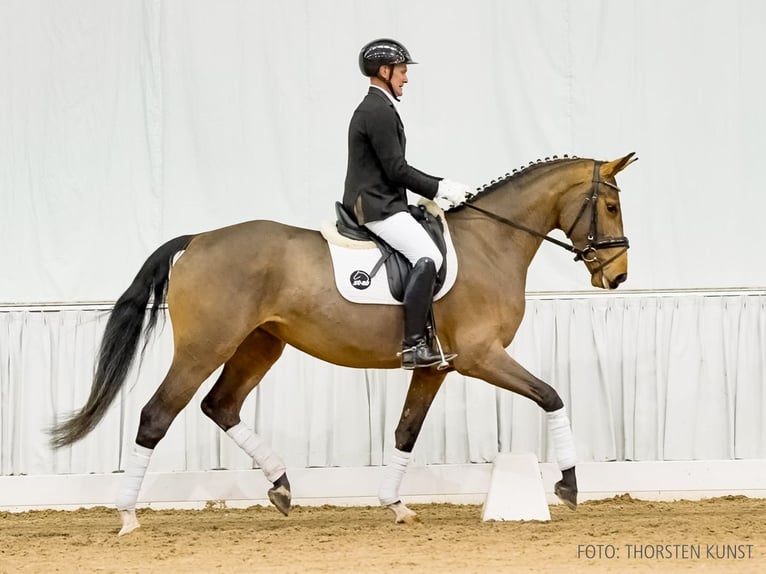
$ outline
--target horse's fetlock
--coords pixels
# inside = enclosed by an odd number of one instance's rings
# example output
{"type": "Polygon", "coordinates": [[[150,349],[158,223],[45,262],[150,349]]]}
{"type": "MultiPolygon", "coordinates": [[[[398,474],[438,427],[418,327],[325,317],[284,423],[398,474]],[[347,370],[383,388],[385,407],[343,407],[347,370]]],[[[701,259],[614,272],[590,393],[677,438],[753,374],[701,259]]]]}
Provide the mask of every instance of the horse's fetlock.
{"type": "Polygon", "coordinates": [[[564,403],[554,388],[547,384],[543,383],[543,386],[540,392],[540,407],[546,412],[551,413],[564,407],[564,403]]]}
{"type": "Polygon", "coordinates": [[[395,442],[396,448],[404,452],[412,452],[420,430],[420,425],[416,428],[409,428],[397,429],[395,432],[395,442]]]}

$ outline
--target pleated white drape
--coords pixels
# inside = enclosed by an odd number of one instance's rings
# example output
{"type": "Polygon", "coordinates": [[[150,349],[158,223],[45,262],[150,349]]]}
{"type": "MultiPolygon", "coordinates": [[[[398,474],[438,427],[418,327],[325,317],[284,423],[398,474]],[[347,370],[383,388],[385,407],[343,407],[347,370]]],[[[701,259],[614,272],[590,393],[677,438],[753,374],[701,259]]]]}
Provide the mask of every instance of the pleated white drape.
{"type": "MultiPolygon", "coordinates": [[[[766,394],[762,388],[766,369],[766,295],[759,293],[735,294],[560,298],[530,298],[526,318],[509,352],[528,369],[557,388],[569,410],[581,461],[734,459],[766,457],[766,394]]],[[[99,427],[82,442],[56,452],[49,450],[45,431],[59,416],[83,404],[89,390],[94,354],[106,321],[106,311],[76,308],[56,310],[4,310],[0,315],[0,474],[95,473],[117,471],[134,439],[140,410],[161,381],[172,355],[171,329],[168,324],[149,346],[140,368],[99,427]]],[[[409,379],[404,371],[355,370],[329,365],[290,348],[245,403],[242,417],[282,453],[290,466],[307,467],[380,465],[389,452],[409,379]]],[[[437,396],[414,453],[420,463],[491,462],[498,451],[533,451],[543,460],[551,460],[541,410],[529,400],[452,373],[437,396]]],[[[247,468],[252,463],[197,407],[215,379],[216,373],[201,388],[158,447],[152,468],[158,471],[247,468]]]]}

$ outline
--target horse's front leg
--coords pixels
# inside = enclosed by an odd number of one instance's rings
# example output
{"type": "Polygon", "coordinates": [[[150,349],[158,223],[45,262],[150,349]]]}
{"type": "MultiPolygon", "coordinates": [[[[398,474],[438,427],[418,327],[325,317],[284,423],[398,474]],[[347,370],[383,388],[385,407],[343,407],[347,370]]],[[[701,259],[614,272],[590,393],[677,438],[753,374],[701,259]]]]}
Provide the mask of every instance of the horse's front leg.
{"type": "Polygon", "coordinates": [[[396,523],[410,523],[417,520],[416,513],[404,505],[399,496],[399,488],[412,454],[413,449],[428,411],[446,375],[445,371],[421,368],[414,370],[399,422],[395,432],[395,448],[390,461],[384,472],[384,477],[379,490],[379,499],[382,505],[386,506],[394,512],[396,523]]]}
{"type": "Polygon", "coordinates": [[[564,404],[555,389],[530,373],[508,355],[506,351],[498,344],[494,344],[484,353],[477,355],[465,353],[455,362],[455,367],[461,374],[484,380],[496,386],[516,393],[531,399],[546,412],[548,433],[554,444],[558,465],[562,473],[562,480],[556,483],[554,490],[558,498],[571,509],[575,509],[577,504],[577,486],[575,468],[576,462],[576,453],[570,424],[564,404]]]}

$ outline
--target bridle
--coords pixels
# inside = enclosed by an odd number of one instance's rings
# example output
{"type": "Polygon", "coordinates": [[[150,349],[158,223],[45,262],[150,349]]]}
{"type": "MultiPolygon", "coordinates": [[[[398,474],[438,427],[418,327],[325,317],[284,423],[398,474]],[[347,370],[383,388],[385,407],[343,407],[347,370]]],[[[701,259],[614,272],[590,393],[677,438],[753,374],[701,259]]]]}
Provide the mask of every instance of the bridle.
{"type": "Polygon", "coordinates": [[[473,209],[495,220],[528,233],[565,249],[575,254],[575,261],[583,260],[588,263],[598,263],[593,271],[598,271],[626,252],[629,247],[629,239],[624,236],[614,238],[610,237],[598,238],[598,216],[597,201],[599,194],[599,185],[605,185],[619,192],[619,187],[600,178],[599,169],[603,162],[595,160],[590,194],[585,199],[574,221],[566,232],[566,236],[570,237],[571,233],[585,214],[589,207],[591,211],[590,228],[587,237],[587,244],[581,249],[571,244],[563,242],[489,211],[467,202],[463,206],[473,209]],[[598,250],[623,247],[623,249],[605,261],[600,261],[598,257],[598,250]]]}

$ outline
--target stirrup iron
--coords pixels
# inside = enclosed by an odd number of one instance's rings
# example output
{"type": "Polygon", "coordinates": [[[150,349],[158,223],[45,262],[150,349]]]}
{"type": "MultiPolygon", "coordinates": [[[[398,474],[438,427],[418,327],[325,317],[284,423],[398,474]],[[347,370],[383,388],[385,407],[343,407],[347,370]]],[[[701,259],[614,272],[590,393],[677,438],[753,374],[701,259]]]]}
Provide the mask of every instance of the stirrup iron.
{"type": "Polygon", "coordinates": [[[445,354],[443,348],[438,337],[434,331],[433,338],[436,342],[438,351],[441,358],[441,362],[437,366],[437,370],[443,370],[450,367],[448,360],[449,361],[453,360],[458,355],[455,353],[451,353],[449,356],[449,360],[445,354]]]}

